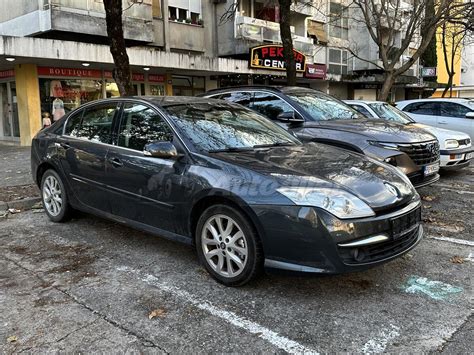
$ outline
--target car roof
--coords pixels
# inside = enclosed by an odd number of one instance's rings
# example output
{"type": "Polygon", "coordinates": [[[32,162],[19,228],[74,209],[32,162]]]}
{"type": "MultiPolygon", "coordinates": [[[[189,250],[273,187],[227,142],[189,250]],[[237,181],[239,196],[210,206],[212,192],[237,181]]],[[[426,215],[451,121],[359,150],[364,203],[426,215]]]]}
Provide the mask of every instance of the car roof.
{"type": "Polygon", "coordinates": [[[415,99],[398,101],[397,104],[406,104],[420,102],[453,102],[463,104],[467,104],[471,105],[474,101],[474,100],[465,98],[426,98],[424,99],[415,99]]]}
{"type": "Polygon", "coordinates": [[[319,91],[310,88],[293,86],[282,86],[260,85],[245,85],[241,86],[235,86],[224,88],[220,88],[211,90],[198,96],[204,96],[216,94],[233,91],[252,90],[265,90],[277,92],[286,93],[302,91],[319,91]]]}
{"type": "Polygon", "coordinates": [[[385,104],[387,103],[383,101],[369,100],[342,100],[346,103],[352,103],[357,104],[355,103],[362,104],[370,104],[374,103],[381,104],[385,104]]]}
{"type": "Polygon", "coordinates": [[[164,107],[172,105],[180,104],[203,103],[208,103],[217,102],[221,103],[224,101],[215,99],[202,97],[184,96],[121,96],[123,97],[118,97],[102,99],[93,101],[88,103],[83,106],[85,106],[109,102],[110,101],[128,101],[133,100],[144,101],[154,105],[164,107]]]}

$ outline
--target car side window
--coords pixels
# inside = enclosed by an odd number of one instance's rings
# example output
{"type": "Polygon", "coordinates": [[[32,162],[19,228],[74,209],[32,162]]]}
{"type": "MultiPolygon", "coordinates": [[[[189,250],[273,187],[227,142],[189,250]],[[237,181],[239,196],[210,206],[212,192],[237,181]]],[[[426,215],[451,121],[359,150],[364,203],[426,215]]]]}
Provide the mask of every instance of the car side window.
{"type": "Polygon", "coordinates": [[[149,107],[141,104],[136,104],[128,103],[124,105],[123,113],[119,129],[118,142],[119,146],[139,151],[143,151],[146,144],[159,141],[173,141],[173,133],[171,129],[161,116],[149,107]]]}
{"type": "Polygon", "coordinates": [[[271,93],[259,92],[255,92],[253,100],[251,107],[252,109],[273,120],[276,120],[279,115],[285,112],[295,112],[293,108],[281,98],[271,93]]]}
{"type": "Polygon", "coordinates": [[[67,120],[66,126],[64,132],[65,135],[76,137],[80,129],[80,126],[84,110],[81,110],[71,115],[67,120]]]}
{"type": "Polygon", "coordinates": [[[229,93],[226,93],[220,96],[219,98],[227,101],[243,105],[244,106],[249,107],[251,103],[251,95],[250,93],[242,92],[233,92],[229,93]]]}
{"type": "Polygon", "coordinates": [[[413,103],[408,105],[404,110],[405,111],[416,114],[422,114],[429,115],[438,116],[440,111],[439,108],[439,104],[436,102],[421,102],[419,103],[413,103]]]}
{"type": "Polygon", "coordinates": [[[111,143],[112,125],[113,119],[117,110],[117,102],[110,102],[112,103],[103,104],[84,109],[84,111],[79,130],[75,130],[71,131],[70,135],[75,137],[89,140],[94,142],[107,143],[107,144],[111,143]]]}
{"type": "Polygon", "coordinates": [[[441,105],[441,116],[454,117],[461,118],[465,118],[466,114],[471,111],[469,108],[459,104],[450,102],[442,102],[441,105]]]}
{"type": "Polygon", "coordinates": [[[348,106],[350,106],[359,112],[363,115],[368,118],[373,118],[372,114],[367,110],[364,106],[355,104],[351,104],[348,106]]]}

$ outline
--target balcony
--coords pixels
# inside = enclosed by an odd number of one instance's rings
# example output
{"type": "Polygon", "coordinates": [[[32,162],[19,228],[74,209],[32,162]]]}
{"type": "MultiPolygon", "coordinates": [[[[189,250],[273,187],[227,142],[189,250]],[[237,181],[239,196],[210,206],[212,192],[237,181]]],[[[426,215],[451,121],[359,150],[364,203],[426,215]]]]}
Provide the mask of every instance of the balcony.
{"type": "MultiPolygon", "coordinates": [[[[244,16],[236,16],[235,24],[236,26],[236,34],[235,38],[250,41],[254,41],[260,43],[281,43],[280,30],[280,26],[277,22],[266,21],[244,16]]],[[[307,55],[312,56],[314,51],[314,46],[313,41],[311,38],[295,35],[295,28],[291,25],[291,30],[293,34],[293,40],[294,48],[302,52],[307,55]]]]}

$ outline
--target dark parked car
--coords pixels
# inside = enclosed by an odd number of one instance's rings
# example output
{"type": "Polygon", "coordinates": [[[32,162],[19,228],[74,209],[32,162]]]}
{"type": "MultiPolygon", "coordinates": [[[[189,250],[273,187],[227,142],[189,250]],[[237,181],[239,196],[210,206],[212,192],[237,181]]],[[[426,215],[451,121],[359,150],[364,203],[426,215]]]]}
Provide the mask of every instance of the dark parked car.
{"type": "Polygon", "coordinates": [[[419,196],[404,174],[392,166],[337,147],[312,143],[304,145],[285,130],[253,111],[239,105],[218,100],[198,98],[127,98],[103,100],[84,105],[37,135],[32,142],[32,174],[41,190],[45,210],[51,221],[64,222],[75,208],[175,240],[195,245],[199,258],[213,277],[227,285],[242,285],[258,274],[264,267],[316,273],[337,273],[364,269],[393,259],[413,248],[422,238],[419,196]]]}
{"type": "Polygon", "coordinates": [[[439,144],[435,137],[422,129],[391,122],[386,122],[367,118],[341,101],[319,91],[304,88],[292,87],[272,87],[250,86],[219,89],[208,92],[202,96],[221,99],[241,104],[250,108],[283,125],[305,142],[317,142],[329,144],[348,149],[381,160],[398,167],[408,176],[415,187],[421,187],[439,180],[439,144]]]}

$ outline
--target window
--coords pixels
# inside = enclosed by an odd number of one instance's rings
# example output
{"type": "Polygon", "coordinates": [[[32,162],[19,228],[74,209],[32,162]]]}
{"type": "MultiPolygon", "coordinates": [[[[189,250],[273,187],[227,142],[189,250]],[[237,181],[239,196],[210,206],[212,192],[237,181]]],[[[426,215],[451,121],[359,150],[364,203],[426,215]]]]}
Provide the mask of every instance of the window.
{"type": "Polygon", "coordinates": [[[328,72],[332,74],[346,75],[348,71],[348,51],[344,50],[336,49],[329,49],[329,63],[328,72]]]}
{"type": "MultiPolygon", "coordinates": [[[[105,143],[111,143],[111,131],[113,119],[117,108],[117,103],[111,103],[106,105],[96,106],[86,109],[85,108],[80,127],[80,130],[76,132],[75,137],[87,139],[91,141],[105,143]]],[[[70,136],[73,136],[72,132],[70,136]]]]}
{"type": "Polygon", "coordinates": [[[359,112],[366,117],[371,118],[373,117],[371,113],[363,106],[354,104],[350,104],[349,106],[350,106],[359,112]]]}
{"type": "Polygon", "coordinates": [[[124,106],[123,115],[120,126],[118,140],[118,144],[119,146],[136,150],[143,151],[146,144],[159,141],[173,141],[173,134],[171,129],[162,118],[162,117],[149,107],[139,104],[133,104],[129,103],[124,106]]]}
{"type": "Polygon", "coordinates": [[[251,95],[250,93],[240,92],[233,92],[231,93],[227,93],[220,96],[219,99],[221,99],[232,102],[236,103],[249,107],[251,103],[251,95]]]}
{"type": "Polygon", "coordinates": [[[421,102],[417,103],[410,104],[403,110],[405,111],[416,114],[434,115],[435,116],[439,115],[439,107],[438,103],[434,102],[421,102]]]}
{"type": "Polygon", "coordinates": [[[348,39],[348,12],[347,7],[340,3],[332,2],[330,4],[330,24],[329,28],[330,36],[346,40],[348,39]]]}
{"type": "Polygon", "coordinates": [[[444,103],[440,103],[441,107],[441,116],[454,117],[461,118],[465,118],[466,114],[471,111],[469,108],[459,104],[450,102],[442,102],[444,103]]]}
{"type": "Polygon", "coordinates": [[[86,139],[94,142],[111,143],[111,131],[113,119],[116,111],[116,103],[106,104],[107,105],[96,106],[80,111],[76,114],[73,115],[68,119],[65,130],[65,134],[74,137],[86,139]]]}
{"type": "Polygon", "coordinates": [[[286,112],[294,112],[294,109],[290,105],[274,94],[261,92],[254,93],[254,96],[252,106],[251,108],[265,116],[273,120],[275,120],[279,114],[286,112]]]}
{"type": "Polygon", "coordinates": [[[67,121],[65,129],[65,135],[76,136],[79,131],[80,127],[80,125],[83,113],[83,110],[81,110],[76,113],[72,114],[67,120],[67,121]]]}

